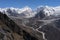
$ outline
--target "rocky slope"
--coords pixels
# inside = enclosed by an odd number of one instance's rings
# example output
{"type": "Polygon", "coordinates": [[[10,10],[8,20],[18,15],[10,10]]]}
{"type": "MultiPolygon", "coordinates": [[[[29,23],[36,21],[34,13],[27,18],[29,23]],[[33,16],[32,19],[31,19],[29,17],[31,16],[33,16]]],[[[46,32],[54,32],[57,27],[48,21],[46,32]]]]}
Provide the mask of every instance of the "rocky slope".
{"type": "MultiPolygon", "coordinates": [[[[24,30],[19,27],[16,23],[9,18],[8,17],[8,16],[0,12],[0,40],[39,40],[33,36],[32,36],[24,30]]],[[[22,26],[21,25],[21,27],[22,27],[22,26]]]]}
{"type": "Polygon", "coordinates": [[[18,26],[24,25],[20,28],[22,29],[29,33],[33,36],[34,36],[39,40],[60,40],[60,18],[56,18],[48,19],[37,19],[33,18],[29,19],[24,19],[14,18],[13,16],[12,20],[13,19],[15,23],[17,23],[18,26]]]}

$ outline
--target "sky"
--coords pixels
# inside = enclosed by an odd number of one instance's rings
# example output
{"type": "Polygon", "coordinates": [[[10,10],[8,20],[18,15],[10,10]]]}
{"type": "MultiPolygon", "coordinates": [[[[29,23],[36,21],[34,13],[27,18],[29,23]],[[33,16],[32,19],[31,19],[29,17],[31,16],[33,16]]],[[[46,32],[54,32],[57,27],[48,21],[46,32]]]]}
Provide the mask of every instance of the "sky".
{"type": "Polygon", "coordinates": [[[50,6],[60,6],[60,0],[0,0],[0,8],[11,7],[20,8],[24,8],[22,7],[28,6],[34,9],[35,8],[42,5],[45,6],[45,5],[50,6]]]}

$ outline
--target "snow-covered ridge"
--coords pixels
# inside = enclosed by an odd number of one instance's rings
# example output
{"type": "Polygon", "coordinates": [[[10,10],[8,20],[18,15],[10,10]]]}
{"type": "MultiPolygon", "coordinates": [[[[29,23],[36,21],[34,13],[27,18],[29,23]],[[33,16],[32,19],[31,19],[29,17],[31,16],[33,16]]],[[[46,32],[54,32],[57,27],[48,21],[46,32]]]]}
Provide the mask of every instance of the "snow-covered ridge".
{"type": "Polygon", "coordinates": [[[0,8],[0,12],[2,12],[8,15],[9,17],[9,15],[12,16],[10,15],[16,16],[16,15],[21,17],[25,17],[28,18],[33,16],[33,13],[31,8],[27,6],[26,7],[19,9],[21,8],[12,8],[14,7],[6,8],[0,8]]]}
{"type": "Polygon", "coordinates": [[[12,7],[8,8],[0,8],[0,10],[1,12],[6,11],[9,9],[12,11],[14,10],[18,12],[19,14],[25,11],[32,11],[32,9],[26,6],[26,7],[19,9],[21,8],[16,8],[12,7]]]}
{"type": "Polygon", "coordinates": [[[16,8],[12,7],[8,8],[0,8],[0,12],[2,12],[6,14],[12,16],[10,15],[15,16],[17,16],[15,15],[22,17],[28,18],[33,17],[39,12],[42,11],[46,16],[55,15],[55,16],[60,15],[60,6],[55,7],[45,6],[41,6],[37,7],[35,11],[30,8],[31,7],[26,6],[26,7],[19,9],[21,8],[16,8]]]}
{"type": "Polygon", "coordinates": [[[37,8],[37,12],[40,12],[42,10],[46,16],[54,15],[57,16],[55,15],[60,15],[60,6],[55,7],[45,6],[40,6],[37,8]]]}

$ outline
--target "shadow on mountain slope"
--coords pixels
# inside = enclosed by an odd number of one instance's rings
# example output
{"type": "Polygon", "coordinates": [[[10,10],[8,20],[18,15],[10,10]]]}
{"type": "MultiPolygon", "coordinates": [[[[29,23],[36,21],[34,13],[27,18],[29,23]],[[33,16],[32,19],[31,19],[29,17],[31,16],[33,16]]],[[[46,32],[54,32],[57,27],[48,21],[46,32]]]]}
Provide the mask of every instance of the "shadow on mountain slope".
{"type": "Polygon", "coordinates": [[[36,40],[38,39],[32,36],[28,33],[23,30],[12,20],[6,15],[0,12],[0,40],[36,40]]]}

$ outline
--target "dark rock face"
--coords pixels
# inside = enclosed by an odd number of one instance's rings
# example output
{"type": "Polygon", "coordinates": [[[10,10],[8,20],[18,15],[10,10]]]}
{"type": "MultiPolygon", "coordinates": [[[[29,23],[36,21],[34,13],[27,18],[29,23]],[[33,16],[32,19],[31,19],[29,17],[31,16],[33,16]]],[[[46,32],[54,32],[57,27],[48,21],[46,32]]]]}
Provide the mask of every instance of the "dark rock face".
{"type": "Polygon", "coordinates": [[[12,11],[11,9],[7,9],[7,14],[8,12],[9,16],[14,16],[16,17],[20,14],[16,14],[18,13],[14,10],[12,11]]]}
{"type": "Polygon", "coordinates": [[[39,40],[37,39],[34,37],[33,37],[28,33],[24,31],[23,30],[24,35],[25,36],[23,36],[25,40],[39,40]]]}
{"type": "Polygon", "coordinates": [[[35,18],[42,19],[45,17],[46,17],[42,9],[40,12],[35,15],[35,18]]]}
{"type": "MultiPolygon", "coordinates": [[[[32,36],[28,33],[23,30],[12,20],[7,16],[4,14],[0,12],[0,40],[38,40],[38,39],[32,36]]],[[[22,27],[22,26],[21,25],[21,27],[22,27]]]]}

